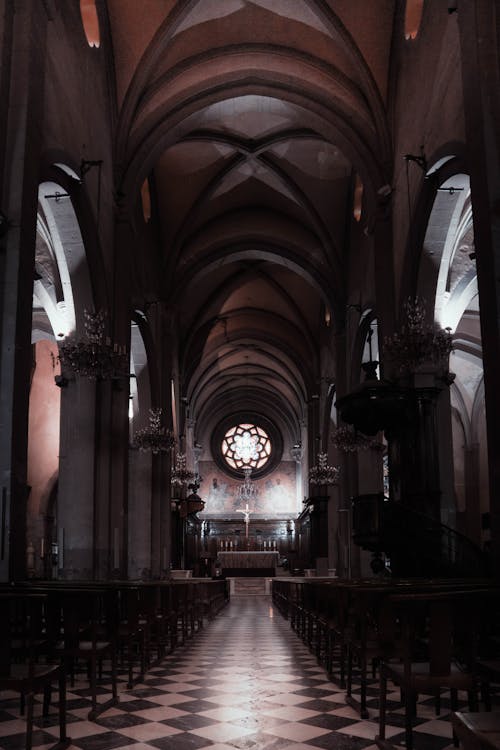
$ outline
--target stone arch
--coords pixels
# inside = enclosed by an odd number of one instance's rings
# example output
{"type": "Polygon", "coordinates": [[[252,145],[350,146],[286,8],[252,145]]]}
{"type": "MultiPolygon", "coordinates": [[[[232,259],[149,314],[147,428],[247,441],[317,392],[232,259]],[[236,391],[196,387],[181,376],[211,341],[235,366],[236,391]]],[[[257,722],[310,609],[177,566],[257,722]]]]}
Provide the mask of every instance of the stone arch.
{"type": "MultiPolygon", "coordinates": [[[[477,407],[484,398],[482,352],[480,318],[480,305],[474,247],[474,230],[469,178],[465,172],[453,170],[453,158],[442,157],[427,173],[434,182],[434,199],[426,226],[418,262],[418,271],[416,279],[416,293],[427,301],[428,322],[451,331],[455,351],[450,355],[449,366],[455,376],[452,387],[440,395],[442,421],[446,411],[444,404],[446,400],[452,448],[449,457],[452,463],[453,485],[450,489],[457,504],[457,524],[460,528],[461,515],[467,519],[468,528],[479,528],[479,497],[488,496],[487,483],[482,483],[479,468],[479,456],[487,453],[487,446],[478,442],[485,439],[484,411],[477,407]],[[465,466],[465,476],[460,468],[465,466]]],[[[441,431],[447,429],[441,420],[441,431]]]]}
{"type": "MultiPolygon", "coordinates": [[[[90,290],[84,245],[70,195],[62,185],[52,180],[44,180],[39,186],[33,293],[32,330],[33,363],[29,403],[27,474],[31,489],[28,503],[27,533],[35,545],[48,549],[52,540],[52,529],[47,529],[45,504],[49,495],[56,493],[59,486],[61,444],[64,440],[61,435],[62,387],[63,382],[58,361],[58,342],[76,331],[78,318],[82,320],[83,309],[78,316],[74,299],[90,299],[90,290]]],[[[35,556],[37,573],[48,573],[40,554],[35,556]]]]}
{"type": "MultiPolygon", "coordinates": [[[[92,279],[86,244],[83,238],[83,227],[90,222],[80,215],[79,206],[85,200],[76,194],[75,188],[79,183],[78,176],[59,154],[58,160],[44,170],[44,178],[39,186],[34,290],[33,339],[38,362],[34,375],[30,400],[30,424],[37,425],[29,439],[28,456],[28,474],[46,469],[46,484],[30,494],[28,527],[39,527],[46,548],[55,540],[65,541],[60,558],[75,577],[92,577],[92,565],[94,502],[94,449],[81,450],[82,444],[91,447],[95,444],[95,384],[69,372],[61,373],[58,358],[58,344],[70,336],[78,338],[84,334],[84,310],[95,310],[92,279]],[[57,519],[57,529],[52,529],[44,522],[41,501],[47,494],[47,482],[51,483],[54,506],[53,517],[57,519]],[[48,440],[38,440],[40,429],[51,430],[51,459],[33,454],[48,446],[48,440]],[[34,414],[45,408],[43,419],[34,414]],[[37,371],[44,376],[42,380],[37,379],[37,371]]],[[[42,573],[51,574],[46,566],[42,573]]]]}

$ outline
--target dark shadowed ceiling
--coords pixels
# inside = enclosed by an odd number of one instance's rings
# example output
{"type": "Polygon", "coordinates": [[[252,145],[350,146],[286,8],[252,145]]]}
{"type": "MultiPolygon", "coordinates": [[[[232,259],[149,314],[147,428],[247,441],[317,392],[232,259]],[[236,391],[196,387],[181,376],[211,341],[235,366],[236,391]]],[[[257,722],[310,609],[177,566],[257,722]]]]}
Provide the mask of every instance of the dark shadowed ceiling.
{"type": "MultiPolygon", "coordinates": [[[[138,195],[143,181],[149,177],[159,224],[160,255],[158,293],[171,301],[180,325],[179,347],[183,393],[201,432],[230,412],[253,410],[277,417],[295,441],[309,400],[316,394],[320,377],[320,343],[345,315],[350,235],[353,218],[353,194],[356,179],[363,181],[365,213],[390,172],[390,145],[385,113],[389,58],[396,3],[392,0],[145,0],[108,0],[120,108],[117,157],[125,195],[138,195]]],[[[136,279],[143,278],[139,253],[136,279]]]]}

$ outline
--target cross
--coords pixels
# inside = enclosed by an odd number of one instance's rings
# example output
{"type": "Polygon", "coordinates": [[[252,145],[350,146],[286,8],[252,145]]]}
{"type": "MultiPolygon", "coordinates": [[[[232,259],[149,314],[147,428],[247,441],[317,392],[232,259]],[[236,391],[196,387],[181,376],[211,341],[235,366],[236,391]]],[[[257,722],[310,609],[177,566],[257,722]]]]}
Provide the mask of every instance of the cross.
{"type": "Polygon", "coordinates": [[[250,515],[253,511],[249,510],[249,506],[247,501],[245,508],[245,510],[240,509],[236,512],[240,512],[244,514],[246,529],[246,539],[248,540],[249,525],[250,519],[250,515]]]}

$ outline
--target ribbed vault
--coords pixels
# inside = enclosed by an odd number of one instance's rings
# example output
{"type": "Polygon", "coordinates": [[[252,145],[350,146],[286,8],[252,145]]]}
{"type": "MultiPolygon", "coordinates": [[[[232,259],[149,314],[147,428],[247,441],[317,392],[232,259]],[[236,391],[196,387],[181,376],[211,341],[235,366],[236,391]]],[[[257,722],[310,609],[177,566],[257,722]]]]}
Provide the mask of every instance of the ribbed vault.
{"type": "MultiPolygon", "coordinates": [[[[181,395],[198,434],[204,434],[229,413],[251,411],[271,416],[292,444],[298,442],[311,399],[319,393],[321,377],[321,348],[344,319],[354,183],[362,179],[365,217],[375,210],[377,191],[391,180],[391,151],[385,104],[390,44],[394,18],[394,1],[381,0],[375,4],[354,0],[196,0],[132,3],[109,0],[108,7],[114,46],[119,107],[116,142],[122,200],[137,207],[143,181],[148,178],[154,197],[154,214],[161,251],[152,264],[156,290],[143,289],[144,299],[156,296],[168,300],[177,324],[181,395]]],[[[132,263],[140,280],[144,259],[139,248],[132,263]]]]}

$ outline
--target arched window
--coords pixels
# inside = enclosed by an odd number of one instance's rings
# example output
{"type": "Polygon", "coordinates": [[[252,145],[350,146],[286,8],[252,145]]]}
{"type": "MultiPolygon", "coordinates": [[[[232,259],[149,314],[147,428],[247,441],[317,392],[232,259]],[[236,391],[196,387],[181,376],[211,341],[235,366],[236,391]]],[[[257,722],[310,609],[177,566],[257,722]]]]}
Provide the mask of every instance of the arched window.
{"type": "Polygon", "coordinates": [[[146,179],[143,183],[141,190],[141,197],[143,217],[145,222],[148,223],[151,218],[151,198],[150,194],[149,181],[146,179]]]}
{"type": "Polygon", "coordinates": [[[100,44],[100,34],[97,10],[95,0],[80,0],[80,10],[82,22],[87,40],[90,47],[99,48],[100,44]]]}
{"type": "Polygon", "coordinates": [[[405,21],[405,40],[411,40],[415,39],[419,31],[422,17],[424,0],[407,0],[406,4],[405,21]]]}
{"type": "Polygon", "coordinates": [[[353,214],[354,218],[358,223],[361,219],[362,213],[363,189],[363,183],[359,175],[356,174],[354,187],[353,200],[353,214]]]}
{"type": "MultiPolygon", "coordinates": [[[[80,428],[78,405],[82,397],[68,396],[68,381],[61,371],[58,343],[77,330],[77,319],[82,320],[82,308],[91,301],[89,278],[87,272],[85,247],[71,199],[64,187],[56,182],[46,181],[39,186],[32,306],[32,363],[29,399],[27,472],[30,492],[27,510],[27,538],[32,540],[36,550],[35,571],[37,576],[52,576],[52,562],[48,551],[59,539],[57,530],[61,515],[58,496],[74,498],[72,479],[75,475],[85,491],[85,480],[80,479],[80,473],[92,477],[92,471],[82,472],[75,468],[76,450],[72,450],[71,438],[76,443],[80,440],[79,433],[65,418],[70,402],[74,420],[80,428]],[[63,403],[62,392],[66,393],[63,403]]],[[[70,174],[70,168],[63,164],[56,164],[61,171],[70,174]]]]}
{"type": "Polygon", "coordinates": [[[445,523],[462,531],[460,518],[465,512],[472,521],[468,531],[477,543],[486,541],[486,533],[481,528],[481,515],[489,511],[489,499],[486,425],[484,407],[484,386],[480,316],[480,304],[475,257],[474,230],[469,178],[466,174],[454,174],[441,184],[435,198],[423,244],[423,258],[418,280],[419,294],[433,304],[433,317],[437,327],[449,329],[452,335],[453,351],[449,359],[450,377],[451,432],[453,449],[454,488],[447,505],[442,504],[441,517],[445,523]]]}

